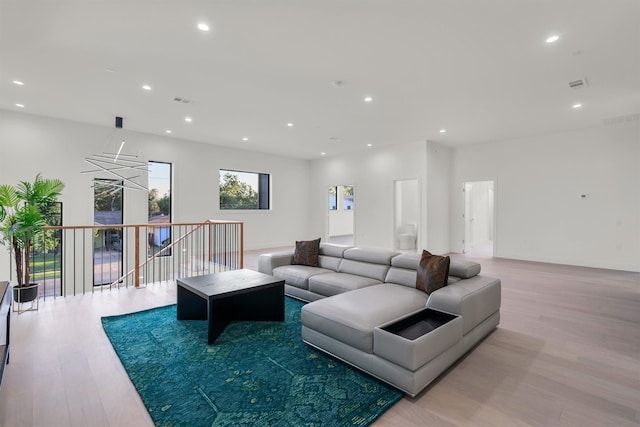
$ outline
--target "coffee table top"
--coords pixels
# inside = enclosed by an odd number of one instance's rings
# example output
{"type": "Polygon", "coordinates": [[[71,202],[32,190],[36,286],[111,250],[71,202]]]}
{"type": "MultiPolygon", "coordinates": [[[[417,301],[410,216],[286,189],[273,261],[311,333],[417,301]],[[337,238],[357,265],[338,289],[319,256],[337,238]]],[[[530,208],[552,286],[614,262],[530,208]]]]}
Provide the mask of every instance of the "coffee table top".
{"type": "Polygon", "coordinates": [[[215,299],[254,291],[258,289],[283,284],[283,280],[276,279],[275,277],[247,269],[241,269],[199,276],[181,278],[177,279],[177,284],[204,298],[215,299]]]}

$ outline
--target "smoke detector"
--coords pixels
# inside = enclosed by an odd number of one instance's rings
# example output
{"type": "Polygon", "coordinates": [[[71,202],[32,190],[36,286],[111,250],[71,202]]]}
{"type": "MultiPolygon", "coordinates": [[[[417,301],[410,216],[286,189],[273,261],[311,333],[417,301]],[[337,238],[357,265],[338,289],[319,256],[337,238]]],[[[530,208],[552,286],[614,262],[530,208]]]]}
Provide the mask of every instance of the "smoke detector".
{"type": "Polygon", "coordinates": [[[174,97],[173,100],[174,101],[181,103],[188,104],[193,104],[194,102],[194,101],[187,99],[179,97],[174,97]]]}
{"type": "Polygon", "coordinates": [[[586,78],[576,80],[568,82],[570,88],[575,89],[577,89],[588,86],[586,78]]]}

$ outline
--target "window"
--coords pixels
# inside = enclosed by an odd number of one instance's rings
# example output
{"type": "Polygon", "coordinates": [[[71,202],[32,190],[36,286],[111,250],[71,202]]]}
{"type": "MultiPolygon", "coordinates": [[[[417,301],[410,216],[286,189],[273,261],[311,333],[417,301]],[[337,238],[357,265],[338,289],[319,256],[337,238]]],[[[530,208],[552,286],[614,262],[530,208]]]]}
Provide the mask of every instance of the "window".
{"type": "MultiPolygon", "coordinates": [[[[171,243],[171,227],[167,226],[154,226],[157,224],[170,224],[172,205],[171,201],[172,187],[172,163],[148,161],[148,186],[149,190],[148,199],[148,223],[152,225],[148,231],[148,241],[147,246],[150,256],[155,254],[171,243]]],[[[170,255],[170,248],[162,252],[162,255],[170,255]]]]}
{"type": "Polygon", "coordinates": [[[337,188],[338,187],[334,186],[333,187],[329,187],[329,210],[337,210],[337,188]]]}
{"type": "Polygon", "coordinates": [[[353,186],[344,186],[342,189],[343,200],[342,201],[342,209],[345,210],[350,210],[354,208],[354,190],[353,186]]]}
{"type": "Polygon", "coordinates": [[[270,209],[270,174],[236,171],[226,170],[220,169],[220,210],[266,210],[270,209]]]}
{"type": "Polygon", "coordinates": [[[350,185],[346,186],[341,185],[339,186],[333,186],[329,187],[328,193],[329,197],[329,211],[338,210],[350,210],[354,209],[354,186],[350,185]]]}

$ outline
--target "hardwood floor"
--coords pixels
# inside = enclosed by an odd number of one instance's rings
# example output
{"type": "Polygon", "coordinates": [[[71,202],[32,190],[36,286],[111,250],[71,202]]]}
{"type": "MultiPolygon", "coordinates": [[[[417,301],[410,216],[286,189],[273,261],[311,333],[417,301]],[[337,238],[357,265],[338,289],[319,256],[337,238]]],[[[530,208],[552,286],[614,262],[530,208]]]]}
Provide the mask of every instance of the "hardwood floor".
{"type": "MultiPolygon", "coordinates": [[[[375,422],[379,426],[640,426],[640,274],[614,271],[490,258],[482,258],[482,274],[502,278],[501,323],[496,330],[416,398],[404,398],[375,422]]],[[[175,285],[157,284],[143,289],[129,289],[42,301],[39,312],[12,314],[11,357],[0,392],[0,426],[153,426],[152,421],[102,330],[100,317],[175,303],[175,285]]],[[[247,252],[245,267],[256,269],[258,252],[247,252]]]]}

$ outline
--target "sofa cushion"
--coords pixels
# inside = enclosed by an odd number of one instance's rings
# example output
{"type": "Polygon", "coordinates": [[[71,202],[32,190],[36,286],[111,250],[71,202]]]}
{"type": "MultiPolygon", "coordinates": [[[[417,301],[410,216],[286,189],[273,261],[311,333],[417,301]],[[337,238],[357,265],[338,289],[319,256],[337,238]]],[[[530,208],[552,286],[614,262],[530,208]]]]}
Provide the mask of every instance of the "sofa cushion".
{"type": "Polygon", "coordinates": [[[318,257],[319,253],[320,238],[308,241],[296,241],[295,250],[292,261],[292,264],[297,265],[304,265],[312,267],[319,267],[318,257]]]}
{"type": "MultiPolygon", "coordinates": [[[[473,277],[479,274],[481,270],[481,265],[476,262],[464,259],[456,258],[455,257],[450,259],[449,277],[453,276],[465,279],[473,277]]],[[[394,257],[391,261],[392,268],[394,267],[417,270],[421,258],[421,254],[416,254],[413,253],[409,254],[402,254],[394,257]]]]}
{"type": "Polygon", "coordinates": [[[449,274],[450,275],[464,279],[467,279],[475,276],[479,274],[481,270],[481,265],[478,263],[473,261],[462,259],[451,259],[449,274]]]}
{"type": "Polygon", "coordinates": [[[326,296],[330,296],[349,291],[382,283],[380,280],[362,276],[343,273],[332,273],[311,277],[309,280],[309,291],[317,293],[326,296]]]}
{"type": "Polygon", "coordinates": [[[321,243],[319,247],[319,254],[329,256],[335,257],[342,258],[345,250],[352,248],[352,246],[335,244],[329,243],[321,243]]]}
{"type": "Polygon", "coordinates": [[[339,267],[338,272],[351,274],[370,278],[378,280],[381,284],[385,279],[386,275],[390,267],[388,264],[378,264],[359,261],[355,261],[350,259],[343,259],[339,267]]]}
{"type": "Polygon", "coordinates": [[[344,251],[343,258],[368,263],[390,265],[392,258],[398,255],[400,253],[388,250],[378,249],[351,248],[344,251]]]}
{"type": "Polygon", "coordinates": [[[309,285],[308,281],[310,277],[322,274],[334,273],[334,271],[327,269],[316,267],[312,267],[300,265],[285,265],[273,269],[272,274],[276,279],[285,280],[286,284],[307,290],[309,289],[309,285]]]}
{"type": "Polygon", "coordinates": [[[343,258],[333,257],[334,256],[319,255],[318,260],[319,258],[319,266],[323,268],[328,269],[335,271],[338,271],[339,266],[343,258]]]}
{"type": "Polygon", "coordinates": [[[302,324],[307,327],[367,353],[373,353],[373,331],[375,327],[386,323],[424,307],[428,298],[427,294],[414,288],[389,284],[380,284],[359,289],[315,301],[305,305],[302,309],[302,324]]]}
{"type": "Polygon", "coordinates": [[[413,270],[417,270],[421,258],[421,254],[415,253],[411,253],[409,254],[403,254],[393,257],[391,261],[391,266],[395,267],[413,270]]]}
{"type": "Polygon", "coordinates": [[[463,316],[463,333],[465,335],[482,322],[499,310],[501,303],[501,283],[500,279],[479,275],[469,279],[461,280],[454,285],[442,288],[432,293],[429,298],[427,306],[434,309],[463,316]]]}
{"type": "Polygon", "coordinates": [[[430,294],[436,290],[446,286],[449,273],[450,260],[449,256],[442,256],[434,255],[425,250],[423,250],[422,256],[417,271],[416,288],[424,291],[428,294],[430,294]]]}
{"type": "MultiPolygon", "coordinates": [[[[386,283],[390,283],[416,288],[416,270],[413,270],[402,268],[391,267],[388,272],[384,281],[386,283]]],[[[461,280],[460,278],[451,276],[450,274],[447,281],[447,286],[457,282],[461,280]]]]}

